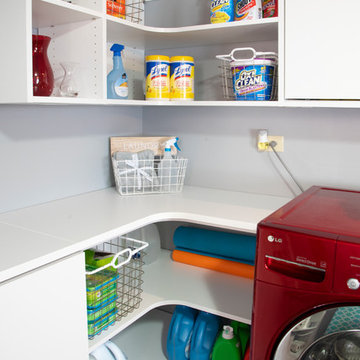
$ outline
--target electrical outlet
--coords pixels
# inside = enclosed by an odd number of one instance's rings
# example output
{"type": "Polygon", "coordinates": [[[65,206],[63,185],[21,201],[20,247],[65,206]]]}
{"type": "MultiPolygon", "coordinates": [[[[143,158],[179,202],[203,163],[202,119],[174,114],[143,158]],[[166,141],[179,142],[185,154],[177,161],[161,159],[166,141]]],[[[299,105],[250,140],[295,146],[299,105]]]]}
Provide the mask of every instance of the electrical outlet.
{"type": "MultiPolygon", "coordinates": [[[[277,143],[275,147],[275,150],[278,152],[284,152],[284,137],[282,136],[270,136],[269,134],[268,138],[269,144],[271,141],[275,141],[277,143]]],[[[273,151],[271,147],[270,146],[264,151],[268,151],[272,152],[273,151]]]]}

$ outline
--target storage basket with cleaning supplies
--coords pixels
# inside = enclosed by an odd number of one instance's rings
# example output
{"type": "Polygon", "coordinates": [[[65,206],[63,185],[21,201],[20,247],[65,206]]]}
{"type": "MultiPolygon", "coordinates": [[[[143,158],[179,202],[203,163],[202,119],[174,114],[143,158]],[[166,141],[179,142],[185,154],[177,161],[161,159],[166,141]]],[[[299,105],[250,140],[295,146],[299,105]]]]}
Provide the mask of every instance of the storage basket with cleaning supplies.
{"type": "Polygon", "coordinates": [[[180,150],[177,144],[178,138],[172,137],[165,138],[163,146],[158,152],[147,148],[144,150],[136,152],[122,151],[116,151],[112,153],[112,161],[116,187],[118,192],[122,195],[131,195],[161,193],[173,193],[182,191],[183,187],[188,160],[172,154],[172,146],[180,150]]]}
{"type": "Polygon", "coordinates": [[[129,237],[121,236],[105,242],[85,252],[86,264],[87,316],[88,314],[88,338],[92,338],[137,308],[138,308],[142,299],[141,295],[142,291],[143,259],[144,254],[143,250],[148,246],[148,242],[137,240],[129,237]]]}
{"type": "Polygon", "coordinates": [[[230,54],[216,56],[221,62],[220,66],[224,98],[228,100],[262,101],[277,100],[277,67],[278,61],[277,54],[273,52],[257,52],[252,48],[234,48],[230,54]],[[240,53],[244,55],[241,57],[234,56],[240,53]],[[245,56],[250,53],[250,57],[245,56]]]}

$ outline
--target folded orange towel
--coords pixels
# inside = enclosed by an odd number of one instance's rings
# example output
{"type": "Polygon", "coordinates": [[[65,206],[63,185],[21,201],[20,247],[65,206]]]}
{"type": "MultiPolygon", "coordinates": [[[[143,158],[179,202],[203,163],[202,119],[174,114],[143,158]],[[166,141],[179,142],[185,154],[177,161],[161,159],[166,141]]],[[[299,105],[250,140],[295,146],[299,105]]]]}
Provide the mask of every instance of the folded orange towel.
{"type": "Polygon", "coordinates": [[[254,266],[237,262],[236,261],[226,260],[208,256],[193,253],[179,250],[174,250],[172,253],[172,259],[175,261],[187,264],[201,267],[213,270],[230,274],[244,277],[252,279],[254,278],[254,266]]]}

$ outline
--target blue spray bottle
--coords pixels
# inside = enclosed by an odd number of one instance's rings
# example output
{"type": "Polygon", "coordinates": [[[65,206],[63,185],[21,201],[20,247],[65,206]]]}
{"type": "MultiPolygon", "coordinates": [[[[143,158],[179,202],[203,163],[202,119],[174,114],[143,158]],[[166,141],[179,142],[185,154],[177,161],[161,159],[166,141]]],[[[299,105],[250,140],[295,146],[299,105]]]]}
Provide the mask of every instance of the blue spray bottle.
{"type": "Polygon", "coordinates": [[[113,51],[113,70],[108,74],[107,79],[107,99],[128,99],[128,79],[123,65],[121,56],[121,52],[124,48],[124,46],[119,44],[113,44],[110,50],[113,51]]]}

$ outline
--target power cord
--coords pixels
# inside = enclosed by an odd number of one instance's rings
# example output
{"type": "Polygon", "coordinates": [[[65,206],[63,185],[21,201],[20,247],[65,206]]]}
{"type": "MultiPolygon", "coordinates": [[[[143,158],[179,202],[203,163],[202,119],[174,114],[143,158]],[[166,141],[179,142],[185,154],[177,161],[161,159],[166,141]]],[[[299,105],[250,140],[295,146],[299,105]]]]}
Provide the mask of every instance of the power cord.
{"type": "Polygon", "coordinates": [[[277,144],[277,142],[276,141],[273,141],[269,142],[269,145],[280,162],[290,176],[294,182],[298,187],[301,191],[302,192],[304,192],[304,190],[301,185],[297,182],[295,178],[292,174],[288,167],[286,165],[284,161],[283,161],[278,153],[275,148],[277,144]]]}

